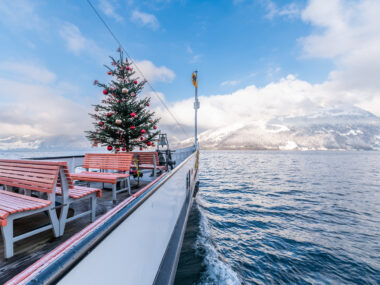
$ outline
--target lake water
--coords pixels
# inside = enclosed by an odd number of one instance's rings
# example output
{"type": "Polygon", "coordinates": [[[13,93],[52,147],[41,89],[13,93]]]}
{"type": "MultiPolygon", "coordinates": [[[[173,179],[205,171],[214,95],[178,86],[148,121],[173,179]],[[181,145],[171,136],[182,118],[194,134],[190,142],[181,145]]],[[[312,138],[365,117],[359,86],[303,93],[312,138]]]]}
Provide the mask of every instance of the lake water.
{"type": "Polygon", "coordinates": [[[200,167],[200,189],[189,220],[176,278],[175,284],[380,284],[380,152],[282,152],[260,151],[202,151],[200,167]]]}

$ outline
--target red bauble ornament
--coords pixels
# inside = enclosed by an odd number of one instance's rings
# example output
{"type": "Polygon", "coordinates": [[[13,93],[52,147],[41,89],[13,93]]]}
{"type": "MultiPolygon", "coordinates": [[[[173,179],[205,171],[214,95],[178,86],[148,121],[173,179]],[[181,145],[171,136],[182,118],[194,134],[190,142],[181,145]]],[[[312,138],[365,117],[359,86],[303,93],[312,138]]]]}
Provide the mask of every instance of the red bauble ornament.
{"type": "Polygon", "coordinates": [[[149,108],[150,104],[149,102],[145,104],[147,105],[145,106],[148,106],[149,108]]]}
{"type": "Polygon", "coordinates": [[[140,139],[142,142],[144,139],[144,137],[141,136],[140,139]]]}
{"type": "Polygon", "coordinates": [[[111,113],[107,113],[106,116],[109,117],[111,116],[111,113]]]}
{"type": "Polygon", "coordinates": [[[157,126],[153,126],[154,129],[157,129],[157,126]]]}
{"type": "Polygon", "coordinates": [[[125,153],[126,149],[127,148],[122,148],[122,152],[123,150],[125,153]]]}
{"type": "Polygon", "coordinates": [[[137,84],[139,82],[135,80],[134,83],[135,84],[137,84]]]}
{"type": "Polygon", "coordinates": [[[140,147],[140,151],[144,150],[142,149],[144,148],[140,147]]]}
{"type": "Polygon", "coordinates": [[[103,92],[104,95],[107,95],[108,94],[108,90],[104,89],[103,92]]]}
{"type": "Polygon", "coordinates": [[[115,151],[118,152],[120,151],[120,148],[116,148],[115,151]]]}
{"type": "Polygon", "coordinates": [[[130,70],[130,67],[128,66],[127,65],[126,70],[130,70]]]}
{"type": "Polygon", "coordinates": [[[114,148],[113,147],[109,145],[107,148],[108,151],[110,151],[114,148]]]}
{"type": "Polygon", "coordinates": [[[99,124],[100,126],[104,125],[104,122],[100,121],[99,124]]]}
{"type": "Polygon", "coordinates": [[[130,129],[133,130],[135,129],[135,126],[131,126],[130,129]]]}
{"type": "Polygon", "coordinates": [[[113,73],[110,71],[108,71],[107,74],[110,75],[113,73]]]}
{"type": "Polygon", "coordinates": [[[135,117],[136,115],[133,111],[130,115],[131,117],[135,117]]]}
{"type": "Polygon", "coordinates": [[[142,134],[145,134],[146,132],[145,128],[144,130],[143,128],[141,131],[142,134]]]}
{"type": "Polygon", "coordinates": [[[149,146],[153,145],[152,144],[152,142],[148,141],[146,144],[149,146]]]}

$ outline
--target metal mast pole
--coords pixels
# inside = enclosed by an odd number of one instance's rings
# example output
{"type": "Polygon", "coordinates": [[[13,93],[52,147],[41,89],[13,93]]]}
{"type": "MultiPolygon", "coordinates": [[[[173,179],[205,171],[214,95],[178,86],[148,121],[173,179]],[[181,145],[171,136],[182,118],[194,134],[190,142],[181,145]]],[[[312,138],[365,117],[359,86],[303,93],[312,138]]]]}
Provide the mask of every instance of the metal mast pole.
{"type": "MultiPolygon", "coordinates": [[[[198,145],[197,130],[197,110],[199,109],[200,105],[198,100],[197,89],[198,82],[196,78],[195,93],[195,100],[194,104],[195,114],[195,126],[194,131],[195,129],[195,146],[197,149],[198,145]]],[[[198,70],[194,71],[197,79],[197,76],[198,70]]]]}

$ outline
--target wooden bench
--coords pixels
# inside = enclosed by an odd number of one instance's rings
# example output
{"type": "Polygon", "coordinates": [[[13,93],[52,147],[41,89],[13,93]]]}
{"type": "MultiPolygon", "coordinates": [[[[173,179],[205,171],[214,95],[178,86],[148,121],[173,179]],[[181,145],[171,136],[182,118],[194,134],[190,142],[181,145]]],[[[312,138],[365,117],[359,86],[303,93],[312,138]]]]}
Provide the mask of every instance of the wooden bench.
{"type": "Polygon", "coordinates": [[[101,189],[85,187],[81,186],[75,185],[71,176],[66,162],[57,162],[62,168],[63,174],[65,174],[61,176],[65,179],[62,180],[60,175],[58,178],[56,190],[56,195],[60,196],[62,204],[63,205],[60,217],[60,230],[62,235],[64,232],[65,226],[67,223],[82,217],[86,215],[91,215],[91,222],[94,222],[96,217],[96,212],[97,198],[100,198],[102,195],[102,191],[101,189]],[[67,218],[68,211],[71,204],[84,199],[90,199],[90,208],[88,211],[80,213],[69,218],[67,218]],[[62,191],[62,189],[68,189],[68,191],[62,191]]]}
{"type": "Polygon", "coordinates": [[[130,177],[129,172],[132,161],[133,155],[129,153],[115,154],[94,154],[85,154],[84,162],[82,167],[86,169],[86,171],[79,173],[71,174],[72,179],[81,181],[94,182],[108,183],[112,184],[112,194],[113,202],[116,203],[116,194],[120,192],[128,190],[131,196],[130,177]],[[117,183],[120,182],[120,189],[117,189],[117,183]],[[90,171],[91,170],[98,170],[98,172],[90,171]],[[105,172],[108,171],[113,171],[118,171],[116,172],[105,172]],[[121,186],[122,182],[124,182],[124,186],[121,186]]]}
{"type": "MultiPolygon", "coordinates": [[[[138,168],[141,169],[152,169],[154,177],[157,176],[157,170],[164,171],[166,170],[166,166],[160,166],[159,163],[158,153],[156,152],[131,152],[134,156],[134,158],[136,158],[138,162],[138,168]]],[[[133,163],[132,166],[136,166],[133,163]]]]}
{"type": "MultiPolygon", "coordinates": [[[[58,162],[30,160],[8,160],[0,159],[0,184],[4,185],[6,190],[0,190],[0,223],[4,244],[6,258],[12,257],[14,253],[13,243],[39,233],[52,228],[55,238],[63,235],[69,204],[67,199],[74,188],[69,190],[69,183],[65,171],[67,174],[67,164],[62,162],[58,162]],[[17,219],[45,211],[49,214],[50,224],[15,237],[13,234],[13,221],[17,219]],[[60,219],[58,219],[55,208],[57,183],[62,184],[61,191],[65,202],[62,207],[60,219]],[[16,187],[27,195],[11,192],[16,187]],[[32,191],[41,197],[31,197],[32,191]],[[66,216],[64,214],[66,208],[66,216]]],[[[87,196],[95,189],[87,189],[87,196]]]]}

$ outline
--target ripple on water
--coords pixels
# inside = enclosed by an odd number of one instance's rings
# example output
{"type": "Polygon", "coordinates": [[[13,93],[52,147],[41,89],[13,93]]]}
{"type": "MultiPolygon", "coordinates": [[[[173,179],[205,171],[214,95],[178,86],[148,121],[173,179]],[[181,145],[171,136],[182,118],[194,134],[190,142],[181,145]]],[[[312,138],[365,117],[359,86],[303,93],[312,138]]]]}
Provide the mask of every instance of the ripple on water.
{"type": "Polygon", "coordinates": [[[273,152],[251,151],[203,151],[201,155],[200,188],[197,200],[199,204],[196,208],[199,218],[197,223],[189,223],[177,275],[176,284],[357,284],[380,284],[380,171],[380,152],[273,152]],[[192,272],[192,278],[180,278],[184,269],[192,272]],[[187,258],[192,262],[182,263],[187,258]],[[184,252],[190,248],[192,253],[184,252]]]}

